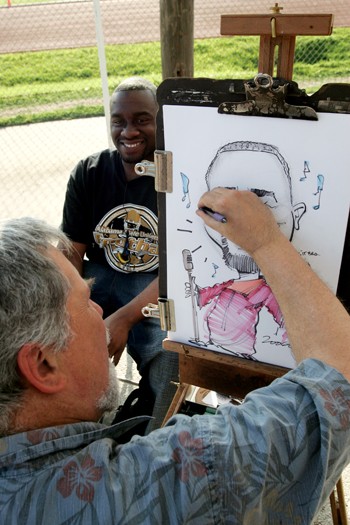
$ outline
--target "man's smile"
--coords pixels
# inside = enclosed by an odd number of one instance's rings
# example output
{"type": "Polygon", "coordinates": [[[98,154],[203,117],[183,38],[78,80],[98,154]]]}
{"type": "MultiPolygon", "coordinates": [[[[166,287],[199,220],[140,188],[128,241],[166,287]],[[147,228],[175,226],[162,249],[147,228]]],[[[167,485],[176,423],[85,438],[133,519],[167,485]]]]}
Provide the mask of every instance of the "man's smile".
{"type": "Polygon", "coordinates": [[[142,141],[140,141],[132,143],[127,143],[123,141],[119,143],[128,149],[134,149],[141,145],[142,143],[142,141]]]}

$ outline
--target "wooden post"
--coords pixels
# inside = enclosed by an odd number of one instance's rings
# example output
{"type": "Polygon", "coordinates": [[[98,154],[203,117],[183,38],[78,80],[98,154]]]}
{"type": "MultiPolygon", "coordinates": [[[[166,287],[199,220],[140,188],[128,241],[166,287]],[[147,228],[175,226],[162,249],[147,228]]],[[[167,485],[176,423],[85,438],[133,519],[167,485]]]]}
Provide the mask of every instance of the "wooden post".
{"type": "Polygon", "coordinates": [[[194,43],[194,0],[160,0],[160,23],[161,45],[162,73],[163,79],[170,77],[193,77],[194,67],[193,51],[194,43]]]}

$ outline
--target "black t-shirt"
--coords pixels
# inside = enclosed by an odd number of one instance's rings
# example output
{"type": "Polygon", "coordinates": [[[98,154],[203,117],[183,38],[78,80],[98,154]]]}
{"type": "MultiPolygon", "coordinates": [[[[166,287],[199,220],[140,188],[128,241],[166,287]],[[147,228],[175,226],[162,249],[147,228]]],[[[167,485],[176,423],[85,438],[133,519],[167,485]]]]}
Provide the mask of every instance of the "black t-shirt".
{"type": "Polygon", "coordinates": [[[103,264],[108,264],[113,268],[124,273],[145,271],[152,272],[158,268],[158,237],[157,196],[154,186],[154,178],[144,175],[127,183],[119,152],[112,150],[105,150],[80,161],[73,171],[68,182],[63,212],[62,229],[70,239],[88,246],[86,255],[89,260],[103,264]]]}

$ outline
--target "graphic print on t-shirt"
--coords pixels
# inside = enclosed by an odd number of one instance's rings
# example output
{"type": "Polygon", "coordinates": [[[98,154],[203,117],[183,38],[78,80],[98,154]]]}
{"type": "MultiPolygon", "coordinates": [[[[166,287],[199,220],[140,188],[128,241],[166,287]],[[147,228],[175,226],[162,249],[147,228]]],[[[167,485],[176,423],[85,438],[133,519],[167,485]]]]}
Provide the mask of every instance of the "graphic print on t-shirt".
{"type": "Polygon", "coordinates": [[[145,207],[131,204],[124,204],[109,211],[100,221],[97,225],[93,233],[94,238],[99,247],[104,249],[106,259],[112,268],[125,273],[155,270],[158,266],[158,221],[156,216],[152,211],[145,207]]]}

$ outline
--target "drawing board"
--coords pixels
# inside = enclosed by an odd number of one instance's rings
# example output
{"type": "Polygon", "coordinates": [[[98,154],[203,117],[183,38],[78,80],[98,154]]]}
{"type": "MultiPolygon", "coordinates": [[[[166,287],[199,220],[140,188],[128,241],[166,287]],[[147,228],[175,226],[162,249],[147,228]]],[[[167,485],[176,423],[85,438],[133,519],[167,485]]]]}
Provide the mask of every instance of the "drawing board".
{"type": "Polygon", "coordinates": [[[204,192],[217,186],[252,190],[272,210],[282,230],[306,261],[336,293],[342,260],[349,213],[350,193],[350,149],[348,145],[350,114],[330,113],[319,113],[316,121],[308,120],[219,114],[215,105],[163,103],[161,112],[164,149],[173,153],[172,192],[165,195],[162,207],[166,214],[165,227],[160,242],[166,255],[166,298],[174,300],[176,330],[167,333],[170,340],[230,355],[287,367],[294,367],[295,363],[279,307],[262,274],[250,257],[232,243],[212,230],[206,229],[202,221],[196,214],[198,200],[204,192]]]}

